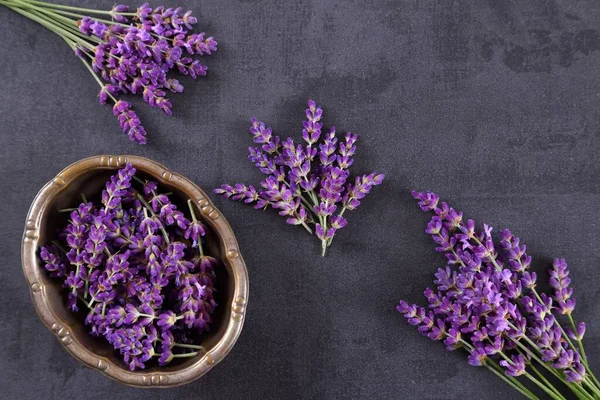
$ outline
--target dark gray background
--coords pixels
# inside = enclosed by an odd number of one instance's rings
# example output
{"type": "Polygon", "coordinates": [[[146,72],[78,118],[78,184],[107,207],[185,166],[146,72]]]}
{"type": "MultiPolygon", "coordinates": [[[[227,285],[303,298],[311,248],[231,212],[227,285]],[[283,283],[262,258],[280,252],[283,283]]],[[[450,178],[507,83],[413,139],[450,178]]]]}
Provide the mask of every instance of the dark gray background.
{"type": "MultiPolygon", "coordinates": [[[[423,231],[427,220],[410,198],[410,189],[434,190],[468,216],[501,228],[508,226],[528,244],[537,270],[544,270],[553,256],[565,256],[571,265],[578,302],[576,317],[589,323],[586,341],[593,367],[600,372],[600,310],[597,306],[600,232],[599,218],[600,10],[598,0],[482,1],[220,1],[183,2],[200,16],[199,26],[218,39],[220,51],[206,59],[210,74],[196,83],[184,79],[185,93],[172,96],[175,114],[171,119],[146,106],[137,109],[149,133],[150,144],[143,148],[130,143],[120,132],[109,107],[96,104],[97,84],[59,38],[0,5],[0,194],[2,201],[0,240],[0,392],[3,398],[84,398],[88,399],[213,398],[378,398],[451,399],[464,398],[515,399],[517,393],[486,371],[466,365],[464,354],[448,352],[417,334],[394,309],[399,298],[422,302],[421,293],[443,261],[423,231]],[[112,381],[72,359],[39,320],[32,307],[20,267],[20,240],[27,208],[41,186],[69,163],[94,154],[138,154],[157,160],[208,190],[224,182],[257,182],[261,176],[246,160],[249,118],[255,115],[273,126],[278,135],[299,135],[307,98],[316,99],[325,109],[325,124],[361,134],[354,172],[382,171],[387,177],[357,211],[348,214],[349,227],[340,232],[326,259],[319,256],[319,243],[301,229],[289,226],[273,212],[262,213],[241,204],[214,199],[234,228],[251,277],[249,306],[244,331],[231,354],[200,381],[169,391],[130,389],[112,381]]],[[[84,2],[108,9],[114,1],[84,2]]]]}

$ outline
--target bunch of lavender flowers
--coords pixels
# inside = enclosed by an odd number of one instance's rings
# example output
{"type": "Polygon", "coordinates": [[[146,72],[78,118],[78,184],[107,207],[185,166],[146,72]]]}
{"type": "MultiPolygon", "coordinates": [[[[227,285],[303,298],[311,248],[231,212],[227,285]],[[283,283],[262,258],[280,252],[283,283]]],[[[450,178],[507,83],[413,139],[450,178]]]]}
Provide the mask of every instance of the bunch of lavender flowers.
{"type": "Polygon", "coordinates": [[[210,329],[213,313],[217,305],[214,299],[217,260],[204,252],[206,229],[203,223],[197,219],[191,200],[188,200],[189,218],[170,200],[168,194],[159,192],[155,182],[141,180],[135,176],[135,169],[128,164],[106,183],[106,187],[95,202],[84,201],[77,208],[60,211],[70,213],[69,222],[53,243],[41,248],[40,256],[49,275],[61,281],[66,292],[68,308],[73,311],[86,310],[85,324],[89,326],[91,336],[103,337],[120,353],[131,370],[144,368],[146,363],[154,359],[160,365],[165,365],[175,358],[193,357],[202,352],[202,346],[191,343],[191,339],[210,329]]]}
{"type": "Polygon", "coordinates": [[[166,96],[166,92],[179,93],[184,89],[177,79],[168,76],[170,71],[175,70],[194,79],[207,74],[207,66],[192,57],[209,55],[217,50],[217,42],[203,32],[193,33],[192,29],[197,20],[190,11],[183,12],[181,8],[166,8],[162,6],[153,9],[146,2],[133,12],[125,5],[116,5],[110,10],[96,10],[30,0],[0,0],[1,4],[39,23],[62,37],[81,60],[100,86],[99,99],[100,104],[113,102],[113,113],[117,118],[123,132],[135,143],[146,144],[146,131],[129,102],[117,99],[119,95],[131,94],[141,94],[146,103],[161,110],[168,115],[172,115],[172,104],[166,96]]]}
{"type": "Polygon", "coordinates": [[[500,233],[500,247],[495,244],[492,237],[492,228],[484,223],[482,231],[477,230],[473,220],[464,221],[462,212],[458,212],[444,202],[440,204],[438,195],[428,192],[412,192],[422,210],[434,214],[425,231],[437,245],[436,251],[444,254],[448,265],[435,273],[434,288],[427,288],[424,293],[428,303],[427,308],[401,301],[397,309],[424,335],[433,340],[442,341],[448,350],[463,349],[468,353],[468,363],[474,366],[483,366],[501,378],[527,398],[539,398],[527,387],[532,385],[540,388],[549,399],[565,399],[563,392],[566,387],[579,399],[592,399],[600,397],[600,384],[589,368],[582,341],[585,330],[585,323],[575,324],[572,314],[576,304],[570,284],[569,272],[565,259],[555,259],[550,271],[551,294],[540,293],[536,287],[537,274],[530,270],[531,258],[526,252],[526,246],[507,229],[500,233]]]}
{"type": "Polygon", "coordinates": [[[322,244],[322,256],[332,242],[336,231],[346,226],[348,222],[343,216],[346,211],[356,209],[373,187],[383,183],[384,175],[375,172],[350,179],[349,167],[353,164],[353,156],[356,150],[357,135],[349,132],[345,134],[344,139],[337,141],[335,126],[322,134],[322,122],[323,110],[309,99],[302,131],[303,143],[296,144],[291,137],[284,140],[272,133],[272,129],[253,117],[250,129],[254,141],[258,146],[249,148],[249,159],[266,177],[260,184],[260,188],[239,183],[233,186],[225,184],[213,191],[223,197],[253,205],[257,209],[265,209],[270,207],[279,211],[279,215],[285,217],[288,224],[301,225],[311,234],[313,224],[316,235],[322,244]]]}

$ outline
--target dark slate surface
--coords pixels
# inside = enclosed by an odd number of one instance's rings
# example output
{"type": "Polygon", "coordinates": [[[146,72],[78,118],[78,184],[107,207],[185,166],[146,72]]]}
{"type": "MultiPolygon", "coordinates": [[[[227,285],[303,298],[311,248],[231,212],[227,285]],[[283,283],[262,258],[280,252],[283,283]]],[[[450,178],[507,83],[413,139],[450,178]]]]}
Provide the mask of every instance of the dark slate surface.
{"type": "MultiPolygon", "coordinates": [[[[600,370],[600,308],[596,307],[600,263],[599,182],[600,4],[595,0],[475,1],[220,1],[185,2],[200,15],[200,25],[219,40],[219,53],[207,59],[210,75],[196,84],[186,81],[186,93],[172,97],[176,115],[171,119],[145,107],[137,108],[150,134],[150,145],[137,148],[121,135],[109,108],[96,104],[97,84],[59,38],[0,5],[0,152],[2,211],[0,238],[0,361],[2,398],[56,399],[249,398],[412,398],[417,399],[518,398],[515,392],[486,371],[467,366],[463,354],[449,353],[417,334],[394,310],[398,298],[420,301],[422,289],[431,282],[432,272],[443,263],[423,231],[427,219],[409,198],[411,188],[435,190],[471,217],[499,228],[509,226],[529,245],[536,269],[543,270],[554,255],[569,259],[580,306],[576,316],[589,322],[587,346],[596,370],[600,370]],[[319,256],[319,244],[300,229],[285,225],[273,212],[261,213],[242,205],[214,199],[235,230],[251,276],[249,308],[244,330],[232,353],[201,380],[170,391],[130,389],[112,381],[73,360],[36,316],[20,268],[20,240],[27,208],[41,186],[62,168],[81,158],[100,153],[130,153],[150,157],[183,174],[208,190],[223,182],[257,182],[261,175],[250,167],[246,158],[248,119],[254,115],[270,123],[279,134],[299,135],[306,99],[314,98],[325,108],[325,122],[362,135],[354,169],[358,172],[379,171],[388,175],[384,186],[377,188],[360,210],[348,215],[351,227],[341,232],[325,260],[319,256]]],[[[113,1],[87,2],[109,9],[113,1]]]]}

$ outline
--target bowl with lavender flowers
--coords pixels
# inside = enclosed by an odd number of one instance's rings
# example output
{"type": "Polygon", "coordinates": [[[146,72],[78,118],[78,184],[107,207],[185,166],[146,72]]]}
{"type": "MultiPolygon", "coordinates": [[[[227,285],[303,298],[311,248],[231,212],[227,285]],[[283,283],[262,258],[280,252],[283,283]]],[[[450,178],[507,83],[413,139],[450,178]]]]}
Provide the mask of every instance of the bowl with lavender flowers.
{"type": "Polygon", "coordinates": [[[248,280],[247,271],[231,227],[201,189],[185,178],[146,158],[134,156],[96,156],[79,161],[66,168],[43,187],[31,205],[22,242],[22,264],[35,309],[43,322],[76,359],[112,378],[131,386],[171,387],[188,383],[202,376],[227,355],[235,343],[242,329],[248,296],[248,280]]]}

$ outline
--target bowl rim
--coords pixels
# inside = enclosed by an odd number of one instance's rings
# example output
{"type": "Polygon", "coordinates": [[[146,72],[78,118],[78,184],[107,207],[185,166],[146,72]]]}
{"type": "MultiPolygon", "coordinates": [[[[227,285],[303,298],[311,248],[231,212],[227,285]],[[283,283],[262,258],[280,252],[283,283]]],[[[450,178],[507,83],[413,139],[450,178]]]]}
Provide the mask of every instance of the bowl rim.
{"type": "Polygon", "coordinates": [[[248,273],[243,259],[239,251],[238,243],[228,222],[202,189],[185,177],[169,170],[162,165],[145,157],[130,155],[98,155],[76,161],[64,169],[42,187],[32,202],[27,217],[21,245],[21,257],[23,271],[30,290],[31,299],[38,315],[47,328],[51,330],[66,350],[79,361],[124,384],[136,387],[171,387],[183,385],[201,377],[226,356],[234,345],[242,330],[245,317],[249,293],[249,284],[248,273]],[[221,234],[221,251],[231,267],[234,285],[230,317],[223,335],[212,349],[199,358],[193,363],[179,370],[146,372],[142,371],[132,372],[118,366],[109,359],[95,353],[83,346],[71,331],[71,327],[56,315],[49,303],[46,288],[41,277],[43,271],[38,255],[39,239],[43,213],[52,199],[78,177],[90,171],[100,169],[115,169],[124,166],[129,161],[135,168],[151,175],[161,183],[174,186],[194,201],[204,216],[204,221],[221,234]]]}

